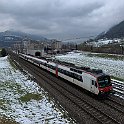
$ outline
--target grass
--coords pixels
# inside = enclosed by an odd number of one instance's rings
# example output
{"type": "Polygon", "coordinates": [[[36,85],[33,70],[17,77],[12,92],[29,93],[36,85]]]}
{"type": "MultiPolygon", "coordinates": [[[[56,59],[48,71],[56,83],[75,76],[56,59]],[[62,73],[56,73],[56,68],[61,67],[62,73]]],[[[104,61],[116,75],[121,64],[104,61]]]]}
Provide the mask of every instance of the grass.
{"type": "Polygon", "coordinates": [[[124,79],[119,78],[117,77],[111,76],[112,79],[118,80],[124,82],[124,79]]]}
{"type": "Polygon", "coordinates": [[[14,63],[10,57],[8,57],[9,62],[11,66],[15,69],[19,69],[18,68],[14,63]]]}
{"type": "Polygon", "coordinates": [[[18,123],[11,118],[9,118],[5,116],[0,116],[0,124],[20,124],[18,123]]]}
{"type": "Polygon", "coordinates": [[[41,100],[42,97],[41,94],[32,93],[28,93],[25,95],[20,97],[20,100],[23,102],[27,102],[33,99],[34,100],[38,100],[36,101],[41,100]]]}
{"type": "Polygon", "coordinates": [[[1,109],[5,108],[6,101],[2,99],[0,99],[0,107],[1,109]]]}
{"type": "Polygon", "coordinates": [[[21,87],[21,85],[19,85],[19,84],[6,81],[7,82],[1,83],[0,82],[0,87],[2,87],[2,90],[7,91],[8,89],[12,89],[10,90],[14,92],[12,93],[16,92],[14,93],[19,93],[20,94],[24,93],[24,91],[21,87]]]}
{"type": "Polygon", "coordinates": [[[101,54],[97,53],[99,54],[88,53],[90,54],[87,54],[87,56],[92,57],[97,57],[104,58],[108,58],[116,60],[124,60],[124,56],[123,55],[109,54],[105,53],[101,54]]]}

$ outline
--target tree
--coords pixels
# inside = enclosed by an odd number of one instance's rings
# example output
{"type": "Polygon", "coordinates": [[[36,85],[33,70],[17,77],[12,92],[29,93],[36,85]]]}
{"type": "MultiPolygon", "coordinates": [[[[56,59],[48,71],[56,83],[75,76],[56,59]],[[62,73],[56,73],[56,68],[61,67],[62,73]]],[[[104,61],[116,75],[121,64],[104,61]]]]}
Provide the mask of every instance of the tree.
{"type": "Polygon", "coordinates": [[[1,56],[4,57],[8,54],[7,53],[5,49],[3,48],[1,51],[1,56]]]}

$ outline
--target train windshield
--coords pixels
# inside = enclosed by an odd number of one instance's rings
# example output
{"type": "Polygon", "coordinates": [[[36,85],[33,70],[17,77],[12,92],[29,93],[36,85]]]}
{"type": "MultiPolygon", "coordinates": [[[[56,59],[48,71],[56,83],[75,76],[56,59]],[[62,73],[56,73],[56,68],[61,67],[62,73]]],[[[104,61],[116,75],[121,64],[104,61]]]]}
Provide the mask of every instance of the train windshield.
{"type": "Polygon", "coordinates": [[[99,77],[98,80],[99,87],[102,88],[108,86],[112,85],[111,84],[110,76],[101,76],[103,77],[99,77]]]}

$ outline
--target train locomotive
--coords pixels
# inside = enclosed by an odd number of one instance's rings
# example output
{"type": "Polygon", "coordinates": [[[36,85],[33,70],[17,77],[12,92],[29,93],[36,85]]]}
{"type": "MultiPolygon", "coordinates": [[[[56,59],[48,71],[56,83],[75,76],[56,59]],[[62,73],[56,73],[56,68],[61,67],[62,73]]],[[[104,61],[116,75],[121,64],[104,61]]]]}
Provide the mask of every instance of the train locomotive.
{"type": "Polygon", "coordinates": [[[49,61],[42,59],[37,58],[32,56],[23,54],[19,54],[19,57],[28,61],[50,72],[51,73],[52,73],[58,77],[60,77],[76,85],[77,85],[82,88],[89,92],[98,96],[105,95],[107,95],[113,90],[111,81],[110,76],[102,72],[102,70],[95,69],[91,69],[88,67],[83,67],[69,66],[61,64],[59,64],[55,62],[49,61]]]}

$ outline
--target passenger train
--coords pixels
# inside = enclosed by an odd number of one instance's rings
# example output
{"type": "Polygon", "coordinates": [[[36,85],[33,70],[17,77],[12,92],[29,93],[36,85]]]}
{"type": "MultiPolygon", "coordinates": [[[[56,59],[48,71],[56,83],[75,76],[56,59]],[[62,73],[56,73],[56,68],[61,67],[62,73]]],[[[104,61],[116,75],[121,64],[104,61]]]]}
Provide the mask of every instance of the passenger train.
{"type": "Polygon", "coordinates": [[[19,54],[19,57],[28,61],[52,73],[58,77],[60,77],[76,85],[77,85],[82,88],[90,92],[91,93],[95,94],[99,96],[108,94],[113,90],[111,80],[109,75],[107,75],[100,70],[96,69],[91,69],[88,67],[83,67],[69,66],[46,60],[37,58],[32,56],[23,54],[19,54]]]}

